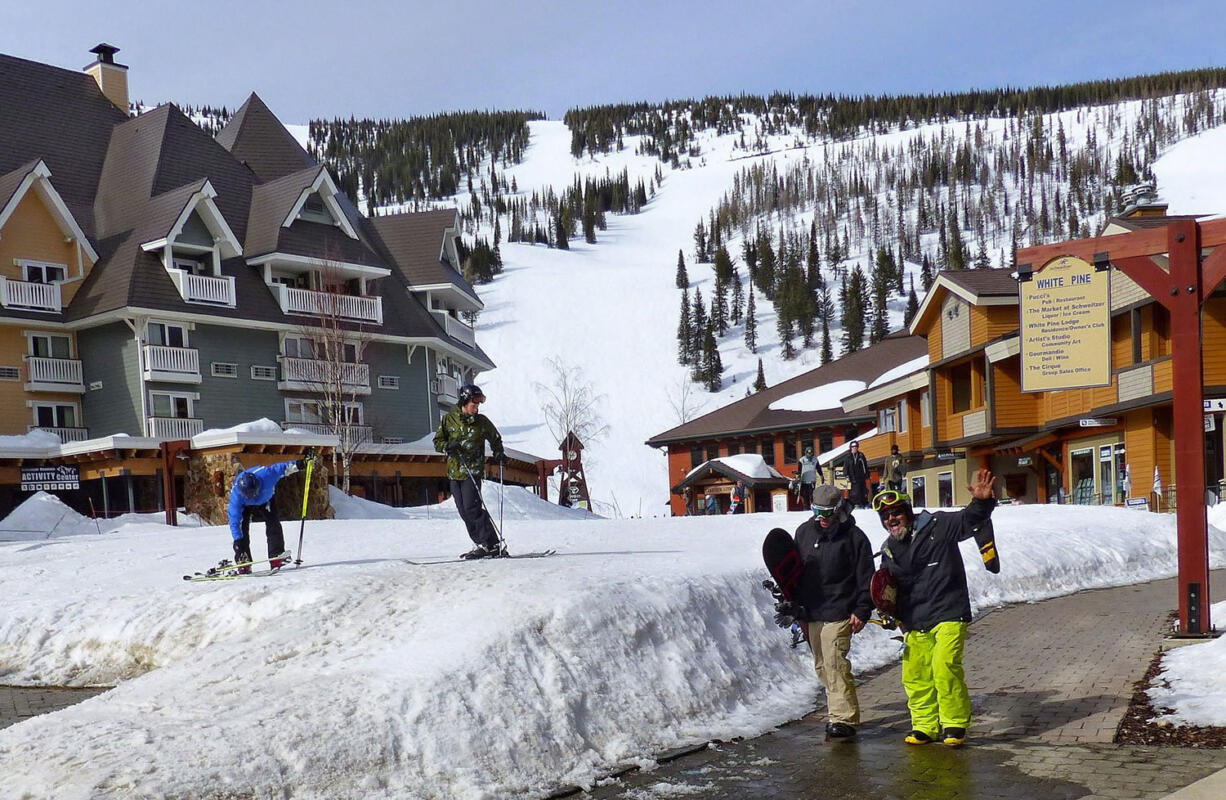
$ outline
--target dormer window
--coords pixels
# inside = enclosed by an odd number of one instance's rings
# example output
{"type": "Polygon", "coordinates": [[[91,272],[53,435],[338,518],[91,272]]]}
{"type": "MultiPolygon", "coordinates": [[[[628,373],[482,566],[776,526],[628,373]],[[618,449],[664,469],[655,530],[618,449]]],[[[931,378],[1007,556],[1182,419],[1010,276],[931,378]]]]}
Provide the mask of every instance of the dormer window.
{"type": "Polygon", "coordinates": [[[336,220],[328,209],[319,193],[315,192],[310,195],[304,203],[298,216],[301,220],[329,225],[336,225],[336,220]]]}
{"type": "Polygon", "coordinates": [[[221,260],[242,254],[240,245],[214,202],[217,193],[206,179],[199,188],[184,198],[182,209],[163,237],[141,243],[142,250],[157,254],[183,300],[188,303],[231,307],[236,307],[234,277],[222,275],[221,260]]]}
{"type": "Polygon", "coordinates": [[[67,279],[67,269],[65,265],[31,261],[23,261],[22,266],[26,282],[43,284],[62,283],[67,279]]]}
{"type": "Polygon", "coordinates": [[[173,267],[189,274],[199,276],[211,274],[211,268],[206,267],[203,259],[185,257],[183,256],[175,255],[173,259],[173,267]]]}

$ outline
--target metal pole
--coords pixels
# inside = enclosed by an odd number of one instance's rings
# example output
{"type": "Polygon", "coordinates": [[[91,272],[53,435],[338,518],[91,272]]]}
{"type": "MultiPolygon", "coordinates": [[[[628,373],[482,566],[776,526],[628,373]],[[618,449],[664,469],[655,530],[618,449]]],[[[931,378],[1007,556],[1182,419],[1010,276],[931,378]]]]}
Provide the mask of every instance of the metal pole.
{"type": "Polygon", "coordinates": [[[294,562],[295,566],[301,565],[303,562],[301,558],[306,517],[308,507],[310,484],[314,461],[313,457],[307,460],[307,468],[305,472],[304,490],[301,514],[300,529],[300,534],[297,552],[297,556],[294,562]]]}

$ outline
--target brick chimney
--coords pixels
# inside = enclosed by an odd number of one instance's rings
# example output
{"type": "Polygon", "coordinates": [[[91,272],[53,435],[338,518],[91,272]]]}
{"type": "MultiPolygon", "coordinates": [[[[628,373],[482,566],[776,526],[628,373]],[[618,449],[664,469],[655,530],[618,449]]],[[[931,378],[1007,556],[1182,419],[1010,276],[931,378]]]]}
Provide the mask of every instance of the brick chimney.
{"type": "Polygon", "coordinates": [[[84,68],[85,72],[95,79],[104,95],[127,115],[129,111],[128,80],[127,76],[128,66],[114,62],[114,55],[120,49],[106,43],[100,43],[89,51],[97,55],[97,60],[84,68]]]}

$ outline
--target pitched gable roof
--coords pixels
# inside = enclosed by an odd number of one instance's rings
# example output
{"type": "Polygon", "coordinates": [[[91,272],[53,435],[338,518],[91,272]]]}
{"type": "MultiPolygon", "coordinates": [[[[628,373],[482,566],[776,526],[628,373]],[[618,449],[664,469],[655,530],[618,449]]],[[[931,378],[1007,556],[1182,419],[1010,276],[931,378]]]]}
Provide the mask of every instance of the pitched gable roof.
{"type": "Polygon", "coordinates": [[[245,163],[253,172],[259,182],[271,181],[317,164],[254,92],[227,123],[216,136],[216,141],[239,161],[245,163]]]}
{"type": "Polygon", "coordinates": [[[29,191],[34,190],[52,215],[64,234],[75,238],[92,262],[97,262],[98,254],[69,208],[50,180],[51,174],[44,161],[39,159],[0,177],[0,230],[4,226],[11,214],[29,191]]]}
{"type": "Polygon", "coordinates": [[[841,407],[812,411],[773,410],[769,407],[775,402],[801,392],[841,381],[858,381],[868,384],[889,370],[927,353],[927,344],[925,338],[898,332],[867,348],[834,361],[652,437],[646,444],[658,447],[672,443],[840,423],[853,419],[841,407]]]}
{"type": "Polygon", "coordinates": [[[25,164],[41,158],[56,177],[56,186],[73,216],[88,234],[93,232],[92,207],[112,127],[128,117],[102,94],[96,82],[86,74],[0,54],[0,109],[4,110],[6,121],[0,128],[0,175],[7,174],[25,164]],[[67,120],[72,120],[71,135],[65,135],[67,120]],[[24,113],[36,107],[39,113],[24,113]]]}
{"type": "Polygon", "coordinates": [[[946,293],[955,294],[973,305],[1015,305],[1019,302],[1018,284],[1013,272],[1006,268],[965,270],[946,270],[939,272],[936,279],[925,295],[908,329],[910,333],[915,334],[921,331],[921,326],[934,310],[940,308],[939,297],[946,293]]]}
{"type": "Polygon", "coordinates": [[[460,274],[443,255],[449,236],[454,236],[457,228],[457,213],[454,208],[380,216],[369,220],[377,232],[378,238],[408,284],[415,291],[432,288],[448,288],[460,293],[476,310],[484,307],[470,283],[460,274]]]}

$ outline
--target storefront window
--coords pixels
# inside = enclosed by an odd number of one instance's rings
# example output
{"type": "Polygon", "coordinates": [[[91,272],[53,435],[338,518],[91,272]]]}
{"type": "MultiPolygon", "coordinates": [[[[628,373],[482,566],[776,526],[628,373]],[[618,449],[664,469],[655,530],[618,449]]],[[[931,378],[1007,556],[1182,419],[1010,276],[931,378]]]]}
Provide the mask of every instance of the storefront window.
{"type": "Polygon", "coordinates": [[[1071,465],[1070,484],[1072,492],[1072,502],[1076,504],[1094,504],[1094,469],[1093,462],[1094,452],[1092,448],[1087,448],[1081,450],[1073,451],[1070,456],[1071,465]]]}
{"type": "Polygon", "coordinates": [[[1114,447],[1116,472],[1115,470],[1116,504],[1123,504],[1127,498],[1128,494],[1128,469],[1125,445],[1121,443],[1117,443],[1114,447]]]}
{"type": "Polygon", "coordinates": [[[945,508],[954,506],[953,477],[953,472],[943,472],[938,474],[938,498],[939,506],[945,508]]]}
{"type": "Polygon", "coordinates": [[[1106,445],[1099,448],[1100,476],[1099,485],[1100,489],[1099,504],[1110,505],[1114,503],[1114,487],[1113,472],[1114,466],[1112,445],[1106,445]]]}
{"type": "Polygon", "coordinates": [[[919,508],[927,505],[926,497],[925,480],[924,476],[913,476],[911,479],[910,493],[913,507],[919,508]]]}

